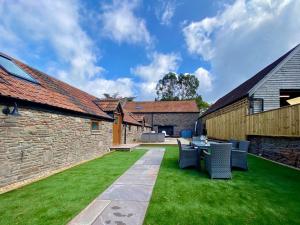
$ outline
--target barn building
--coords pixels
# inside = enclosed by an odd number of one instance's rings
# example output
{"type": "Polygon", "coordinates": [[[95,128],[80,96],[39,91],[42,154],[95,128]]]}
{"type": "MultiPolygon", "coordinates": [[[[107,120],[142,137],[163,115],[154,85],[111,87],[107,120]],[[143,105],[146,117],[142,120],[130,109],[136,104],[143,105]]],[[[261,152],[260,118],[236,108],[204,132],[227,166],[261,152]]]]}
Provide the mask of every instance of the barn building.
{"type": "Polygon", "coordinates": [[[251,152],[261,155],[293,165],[298,163],[300,156],[300,110],[300,45],[298,45],[264,68],[252,77],[215,102],[207,111],[203,113],[199,119],[199,124],[203,124],[207,130],[208,137],[215,139],[220,139],[224,140],[233,139],[247,139],[251,141],[251,152]]]}
{"type": "Polygon", "coordinates": [[[137,116],[141,116],[145,118],[145,122],[151,126],[154,131],[161,133],[162,131],[166,131],[167,134],[171,136],[180,136],[181,131],[188,130],[195,131],[195,123],[199,115],[199,110],[197,105],[194,100],[189,100],[185,101],[142,101],[127,102],[124,107],[128,111],[137,116]]]}
{"type": "Polygon", "coordinates": [[[80,90],[54,78],[23,63],[7,55],[0,53],[0,187],[21,181],[35,178],[78,163],[98,157],[110,151],[110,147],[114,144],[139,140],[139,136],[144,126],[136,120],[127,111],[125,114],[119,102],[107,102],[80,90]],[[129,131],[121,133],[123,127],[130,126],[129,131]]]}

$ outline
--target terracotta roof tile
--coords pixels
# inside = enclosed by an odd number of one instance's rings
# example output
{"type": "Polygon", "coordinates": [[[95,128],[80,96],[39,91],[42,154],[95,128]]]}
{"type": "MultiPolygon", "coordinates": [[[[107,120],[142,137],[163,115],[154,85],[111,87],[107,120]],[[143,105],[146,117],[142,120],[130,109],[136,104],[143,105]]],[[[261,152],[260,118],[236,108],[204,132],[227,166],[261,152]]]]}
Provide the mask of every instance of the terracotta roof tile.
{"type": "Polygon", "coordinates": [[[94,102],[97,98],[89,94],[69,85],[50,76],[26,65],[23,63],[6,55],[2,54],[9,58],[17,64],[24,70],[39,82],[39,84],[34,83],[21,79],[10,74],[0,68],[0,95],[17,99],[28,101],[45,105],[52,106],[60,108],[90,115],[104,118],[111,119],[111,117],[101,110],[94,102]]]}
{"type": "Polygon", "coordinates": [[[136,120],[135,119],[132,113],[128,112],[127,110],[123,110],[124,114],[124,116],[123,120],[126,124],[127,123],[135,125],[141,126],[143,125],[136,120]]]}
{"type": "Polygon", "coordinates": [[[105,112],[108,112],[115,111],[120,103],[119,104],[119,100],[115,99],[100,99],[94,102],[105,112]]]}
{"type": "Polygon", "coordinates": [[[127,102],[124,107],[127,110],[133,113],[150,113],[154,112],[161,113],[174,113],[189,112],[198,113],[199,111],[198,107],[195,101],[193,100],[186,100],[184,101],[158,101],[138,102],[127,102]]]}
{"type": "Polygon", "coordinates": [[[145,116],[143,115],[132,114],[133,118],[139,122],[143,122],[145,118],[145,116]]]}

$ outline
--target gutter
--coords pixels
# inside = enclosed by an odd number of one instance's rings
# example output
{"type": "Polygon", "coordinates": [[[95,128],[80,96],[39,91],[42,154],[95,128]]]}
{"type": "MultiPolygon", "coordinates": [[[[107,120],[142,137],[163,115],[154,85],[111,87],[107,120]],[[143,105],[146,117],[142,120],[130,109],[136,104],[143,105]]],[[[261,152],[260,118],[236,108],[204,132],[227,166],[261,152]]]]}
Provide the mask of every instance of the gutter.
{"type": "Polygon", "coordinates": [[[98,119],[107,121],[112,122],[115,120],[105,113],[108,116],[102,116],[88,113],[80,112],[55,106],[50,105],[31,101],[6,96],[0,95],[0,102],[4,102],[2,103],[5,104],[11,105],[11,102],[14,101],[18,103],[19,107],[21,106],[31,108],[38,110],[54,113],[53,110],[56,113],[64,114],[68,114],[74,116],[83,117],[87,117],[91,119],[98,119]]]}

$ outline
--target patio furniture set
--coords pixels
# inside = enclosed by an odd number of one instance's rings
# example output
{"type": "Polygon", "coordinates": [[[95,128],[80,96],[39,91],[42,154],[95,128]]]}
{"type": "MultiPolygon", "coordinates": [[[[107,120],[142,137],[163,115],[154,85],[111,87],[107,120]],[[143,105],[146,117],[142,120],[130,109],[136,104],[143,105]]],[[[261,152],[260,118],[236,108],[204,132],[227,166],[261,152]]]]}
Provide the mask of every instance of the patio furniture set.
{"type": "Polygon", "coordinates": [[[227,143],[223,142],[207,141],[207,138],[197,137],[193,137],[191,142],[189,145],[185,145],[181,144],[180,140],[177,140],[179,148],[179,167],[184,168],[194,166],[198,169],[201,169],[201,160],[203,160],[205,169],[209,174],[211,179],[216,178],[231,179],[232,177],[231,172],[232,168],[237,168],[245,170],[248,170],[247,156],[249,144],[249,141],[230,140],[227,143]]]}

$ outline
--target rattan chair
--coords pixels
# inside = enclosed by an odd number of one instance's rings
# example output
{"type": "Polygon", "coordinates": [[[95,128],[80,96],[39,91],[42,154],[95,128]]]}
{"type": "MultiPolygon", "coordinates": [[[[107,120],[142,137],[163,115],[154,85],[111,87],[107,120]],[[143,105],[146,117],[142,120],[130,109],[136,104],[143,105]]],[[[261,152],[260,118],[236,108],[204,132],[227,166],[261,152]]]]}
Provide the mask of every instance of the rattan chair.
{"type": "Polygon", "coordinates": [[[232,148],[234,149],[238,149],[239,147],[239,141],[238,140],[230,139],[228,142],[232,144],[232,148]]]}
{"type": "Polygon", "coordinates": [[[181,168],[185,168],[191,166],[199,167],[198,166],[198,151],[194,148],[190,146],[183,146],[180,141],[180,140],[177,139],[179,150],[179,167],[181,168]]]}
{"type": "Polygon", "coordinates": [[[248,141],[240,141],[239,144],[239,149],[232,149],[232,167],[238,168],[246,170],[248,170],[248,166],[247,159],[248,150],[250,142],[248,141]]]}
{"type": "Polygon", "coordinates": [[[216,144],[211,144],[210,147],[210,152],[204,151],[204,156],[205,168],[208,172],[210,176],[211,179],[218,178],[226,179],[230,179],[232,178],[231,171],[231,154],[232,144],[230,143],[220,143],[216,144]]]}

